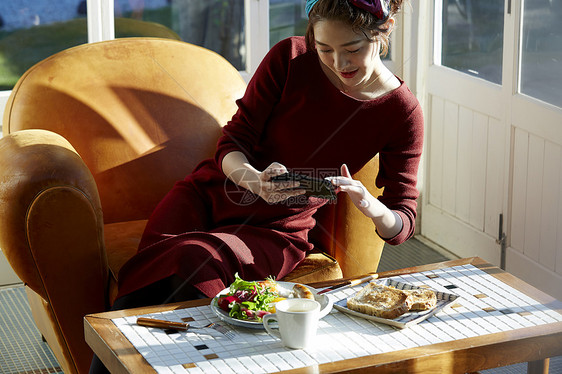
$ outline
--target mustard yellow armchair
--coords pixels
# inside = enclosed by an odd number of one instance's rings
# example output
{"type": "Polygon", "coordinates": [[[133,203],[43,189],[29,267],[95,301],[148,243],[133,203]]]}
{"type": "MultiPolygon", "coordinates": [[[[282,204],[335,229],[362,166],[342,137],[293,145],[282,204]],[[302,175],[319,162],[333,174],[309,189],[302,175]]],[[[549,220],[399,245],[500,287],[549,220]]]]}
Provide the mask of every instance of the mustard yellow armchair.
{"type": "MultiPolygon", "coordinates": [[[[176,40],[149,38],[126,38],[74,47],[49,57],[29,69],[14,87],[5,111],[3,122],[4,137],[0,141],[0,247],[18,276],[25,284],[34,319],[65,373],[87,373],[92,355],[83,335],[83,315],[104,311],[115,299],[118,270],[136,251],[143,229],[151,212],[176,181],[184,178],[200,161],[213,155],[221,129],[236,111],[235,100],[243,95],[245,83],[237,71],[225,59],[211,51],[176,40]]],[[[371,224],[345,197],[336,204],[327,206],[318,212],[318,225],[311,235],[318,253],[311,253],[298,268],[285,279],[307,283],[376,271],[383,244],[371,224]]],[[[377,171],[377,158],[373,160],[355,176],[373,186],[377,171]]]]}

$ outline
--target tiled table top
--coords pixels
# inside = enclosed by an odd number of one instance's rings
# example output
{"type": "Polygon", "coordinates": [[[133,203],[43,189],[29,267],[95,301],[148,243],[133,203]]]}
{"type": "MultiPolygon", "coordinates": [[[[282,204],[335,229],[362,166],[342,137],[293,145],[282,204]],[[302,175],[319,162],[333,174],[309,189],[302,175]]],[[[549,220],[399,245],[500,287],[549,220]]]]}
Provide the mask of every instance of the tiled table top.
{"type": "MultiPolygon", "coordinates": [[[[460,295],[451,305],[421,323],[402,329],[366,320],[334,310],[320,321],[316,343],[312,349],[300,350],[285,348],[279,340],[264,331],[233,326],[227,326],[237,334],[232,340],[213,329],[195,330],[184,332],[173,332],[137,326],[135,322],[138,316],[116,318],[112,321],[124,335],[158,373],[266,373],[300,368],[348,359],[401,350],[489,334],[562,321],[562,314],[543,305],[489,274],[471,264],[393,277],[397,281],[460,295]]],[[[143,315],[149,317],[173,321],[190,320],[197,326],[219,321],[208,305],[143,315]]],[[[347,297],[365,285],[359,285],[329,294],[335,301],[347,297]]]]}

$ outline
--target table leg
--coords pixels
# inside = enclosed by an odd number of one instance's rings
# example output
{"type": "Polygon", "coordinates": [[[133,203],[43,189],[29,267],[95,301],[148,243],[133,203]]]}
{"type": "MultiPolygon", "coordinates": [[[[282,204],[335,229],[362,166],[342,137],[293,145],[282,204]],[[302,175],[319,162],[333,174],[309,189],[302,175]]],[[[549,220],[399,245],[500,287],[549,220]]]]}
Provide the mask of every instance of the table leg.
{"type": "Polygon", "coordinates": [[[548,374],[549,372],[549,358],[545,358],[547,359],[529,362],[528,361],[528,366],[527,373],[530,374],[548,374]]]}

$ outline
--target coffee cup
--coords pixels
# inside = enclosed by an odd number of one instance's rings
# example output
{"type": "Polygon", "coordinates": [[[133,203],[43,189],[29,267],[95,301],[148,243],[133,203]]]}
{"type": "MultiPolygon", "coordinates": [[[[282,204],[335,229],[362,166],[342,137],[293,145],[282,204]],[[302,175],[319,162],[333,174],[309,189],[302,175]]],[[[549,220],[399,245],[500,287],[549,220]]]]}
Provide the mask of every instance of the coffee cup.
{"type": "Polygon", "coordinates": [[[263,316],[263,324],[268,333],[281,339],[284,345],[290,348],[306,348],[312,343],[316,335],[319,317],[320,305],[317,301],[310,299],[291,298],[277,302],[275,306],[275,313],[263,316]],[[278,331],[273,330],[271,326],[269,326],[269,322],[275,320],[278,324],[278,331]]]}

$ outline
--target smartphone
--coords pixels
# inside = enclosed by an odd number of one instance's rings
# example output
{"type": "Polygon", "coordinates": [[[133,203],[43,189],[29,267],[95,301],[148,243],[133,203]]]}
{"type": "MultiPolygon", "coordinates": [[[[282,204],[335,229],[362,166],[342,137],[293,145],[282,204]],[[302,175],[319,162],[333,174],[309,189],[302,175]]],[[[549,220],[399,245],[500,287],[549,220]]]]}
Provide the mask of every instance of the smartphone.
{"type": "Polygon", "coordinates": [[[289,172],[271,178],[271,181],[275,181],[279,182],[286,181],[300,181],[300,186],[296,189],[303,189],[306,191],[305,195],[331,200],[335,200],[336,198],[335,188],[329,180],[320,178],[313,177],[303,174],[289,172]]]}

